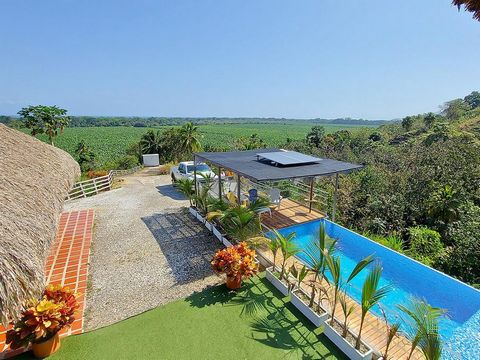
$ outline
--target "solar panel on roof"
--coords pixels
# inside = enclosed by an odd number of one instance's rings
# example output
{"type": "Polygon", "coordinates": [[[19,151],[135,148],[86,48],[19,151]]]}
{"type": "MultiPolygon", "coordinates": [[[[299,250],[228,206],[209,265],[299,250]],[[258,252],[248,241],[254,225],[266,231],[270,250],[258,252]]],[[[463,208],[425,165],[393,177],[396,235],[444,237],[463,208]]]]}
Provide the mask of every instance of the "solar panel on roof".
{"type": "Polygon", "coordinates": [[[293,151],[281,151],[279,152],[257,153],[257,158],[262,158],[284,166],[291,165],[296,165],[313,163],[318,162],[322,159],[318,158],[293,151]]]}

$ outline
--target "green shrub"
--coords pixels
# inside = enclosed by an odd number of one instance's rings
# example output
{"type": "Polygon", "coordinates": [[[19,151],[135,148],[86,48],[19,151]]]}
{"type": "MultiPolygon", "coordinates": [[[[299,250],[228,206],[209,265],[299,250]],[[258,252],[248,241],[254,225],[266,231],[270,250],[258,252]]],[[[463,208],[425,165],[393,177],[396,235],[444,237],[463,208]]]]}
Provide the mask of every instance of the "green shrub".
{"type": "Polygon", "coordinates": [[[436,262],[444,253],[444,247],[442,243],[440,234],[436,231],[423,226],[409,227],[410,243],[408,253],[411,257],[424,263],[429,266],[436,262]]]}
{"type": "Polygon", "coordinates": [[[439,268],[464,281],[479,286],[480,280],[480,207],[476,206],[470,202],[460,208],[460,219],[449,226],[448,232],[448,236],[453,245],[447,249],[446,255],[442,260],[439,268]]]}
{"type": "Polygon", "coordinates": [[[389,248],[398,252],[403,252],[404,248],[404,243],[402,239],[398,236],[395,234],[389,235],[385,237],[383,236],[377,235],[367,231],[363,235],[368,238],[389,248]]]}
{"type": "Polygon", "coordinates": [[[123,157],[116,161],[116,169],[120,170],[124,170],[132,168],[140,164],[137,157],[132,155],[128,155],[123,157]]]}

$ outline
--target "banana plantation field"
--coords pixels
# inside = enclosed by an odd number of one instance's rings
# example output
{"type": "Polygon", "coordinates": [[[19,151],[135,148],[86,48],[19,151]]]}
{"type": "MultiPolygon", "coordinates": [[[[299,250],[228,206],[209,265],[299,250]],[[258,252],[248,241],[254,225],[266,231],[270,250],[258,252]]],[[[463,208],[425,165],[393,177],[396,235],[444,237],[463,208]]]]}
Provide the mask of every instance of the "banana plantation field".
{"type": "MultiPolygon", "coordinates": [[[[75,148],[82,139],[93,150],[100,165],[123,156],[129,145],[139,141],[142,135],[150,129],[163,131],[169,127],[146,128],[128,127],[74,127],[66,128],[63,134],[58,136],[55,142],[56,146],[68,152],[75,157],[75,148]]],[[[202,135],[201,144],[227,149],[233,147],[236,139],[256,134],[269,146],[278,146],[285,143],[287,139],[303,139],[314,124],[280,124],[221,124],[199,125],[199,129],[202,135]]],[[[328,134],[343,129],[355,130],[359,127],[345,125],[323,125],[328,134]]],[[[43,135],[38,135],[39,140],[48,141],[47,137],[43,135]]],[[[22,131],[28,133],[27,128],[22,131]]]]}

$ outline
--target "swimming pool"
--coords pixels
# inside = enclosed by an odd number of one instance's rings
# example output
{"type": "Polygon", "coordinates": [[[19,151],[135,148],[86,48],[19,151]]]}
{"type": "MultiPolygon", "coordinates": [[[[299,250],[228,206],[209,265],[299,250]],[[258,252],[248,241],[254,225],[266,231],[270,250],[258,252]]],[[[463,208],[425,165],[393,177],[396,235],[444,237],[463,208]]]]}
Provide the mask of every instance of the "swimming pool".
{"type": "MultiPolygon", "coordinates": [[[[380,286],[390,284],[393,289],[381,302],[382,308],[386,310],[388,319],[394,322],[398,317],[397,303],[407,305],[412,297],[424,298],[430,305],[447,309],[448,318],[441,320],[440,331],[444,344],[443,359],[480,359],[480,291],[457,280],[381,245],[367,238],[328,220],[320,220],[292,226],[278,231],[284,235],[294,232],[296,235],[294,241],[300,249],[304,249],[311,239],[317,237],[321,221],[325,222],[325,228],[328,236],[337,240],[337,248],[336,255],[340,257],[343,278],[346,279],[358,261],[367,256],[373,254],[382,265],[383,271],[380,286]]],[[[361,289],[368,272],[365,268],[352,282],[348,289],[348,294],[358,302],[361,297],[361,289]]],[[[307,257],[301,251],[296,257],[308,264],[307,257]]],[[[377,315],[382,315],[378,306],[371,310],[377,315]]]]}

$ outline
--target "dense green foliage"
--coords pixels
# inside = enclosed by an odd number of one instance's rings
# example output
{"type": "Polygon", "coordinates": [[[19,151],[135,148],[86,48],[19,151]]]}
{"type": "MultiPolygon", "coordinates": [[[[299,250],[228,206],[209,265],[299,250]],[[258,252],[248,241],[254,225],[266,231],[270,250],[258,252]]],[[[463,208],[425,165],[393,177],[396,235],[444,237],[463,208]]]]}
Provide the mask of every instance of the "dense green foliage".
{"type": "MultiPolygon", "coordinates": [[[[58,146],[79,158],[75,151],[81,140],[85,140],[83,145],[92,152],[96,168],[125,168],[138,163],[141,153],[159,151],[163,162],[191,159],[190,153],[201,145],[204,151],[239,150],[276,146],[324,157],[365,164],[364,170],[342,177],[335,219],[348,227],[354,228],[381,243],[473,284],[480,284],[480,253],[476,239],[480,239],[480,228],[477,221],[480,210],[480,93],[473,92],[462,99],[455,99],[444,104],[440,114],[422,114],[409,116],[400,121],[377,127],[354,128],[343,125],[320,126],[314,123],[296,122],[281,125],[240,123],[232,124],[188,125],[182,120],[183,127],[159,127],[151,129],[140,127],[87,127],[67,128],[64,135],[58,138],[58,146]]],[[[328,178],[322,178],[319,183],[329,194],[328,202],[332,202],[333,182],[328,178]]],[[[45,141],[46,135],[39,135],[45,141]]]]}
{"type": "MultiPolygon", "coordinates": [[[[472,284],[480,284],[480,253],[475,239],[480,239],[480,228],[473,214],[478,214],[480,202],[480,108],[474,94],[462,100],[446,103],[442,115],[422,114],[408,117],[406,126],[405,121],[382,126],[374,130],[366,129],[357,132],[341,131],[323,136],[319,142],[310,139],[289,143],[287,147],[319,156],[366,164],[364,170],[342,177],[336,219],[348,227],[357,229],[378,241],[399,251],[404,251],[409,255],[472,284]],[[461,108],[461,115],[450,116],[461,108]]],[[[321,179],[320,184],[332,194],[333,190],[332,179],[321,179]]]]}
{"type": "Polygon", "coordinates": [[[429,265],[430,265],[436,261],[441,257],[444,250],[440,234],[436,231],[423,226],[409,227],[409,250],[408,252],[410,256],[429,265]]]}
{"type": "MultiPolygon", "coordinates": [[[[96,167],[101,168],[110,168],[116,166],[115,162],[127,154],[138,156],[140,152],[137,145],[144,134],[150,130],[162,133],[172,127],[151,128],[135,127],[68,127],[61,136],[56,139],[56,146],[67,151],[78,160],[75,150],[80,141],[84,140],[86,144],[93,152],[96,158],[96,167]]],[[[257,134],[255,142],[261,142],[267,146],[279,146],[291,139],[292,141],[303,139],[313,124],[302,124],[290,124],[273,127],[267,124],[223,124],[199,125],[200,141],[205,151],[216,150],[223,150],[234,148],[248,147],[253,144],[248,144],[252,135],[257,134]]],[[[351,127],[347,125],[329,125],[324,127],[327,133],[332,133],[341,129],[349,128],[356,131],[357,127],[351,127]]],[[[46,135],[42,134],[36,137],[48,142],[46,135]]],[[[29,133],[28,129],[23,129],[24,132],[29,133]]]]}
{"type": "Polygon", "coordinates": [[[18,113],[23,119],[23,124],[26,128],[31,130],[31,134],[35,136],[39,134],[45,134],[48,136],[49,142],[52,146],[54,144],[54,140],[58,135],[58,131],[63,132],[64,128],[68,125],[70,119],[67,115],[67,110],[59,108],[56,106],[49,106],[40,105],[36,106],[30,106],[21,109],[18,113]]]}

